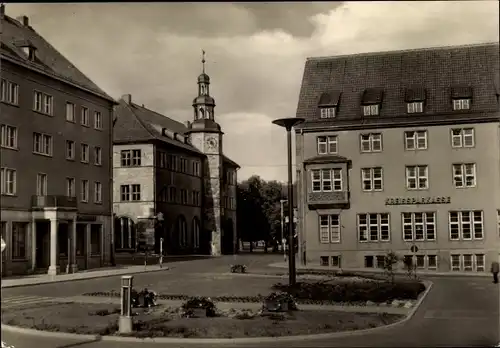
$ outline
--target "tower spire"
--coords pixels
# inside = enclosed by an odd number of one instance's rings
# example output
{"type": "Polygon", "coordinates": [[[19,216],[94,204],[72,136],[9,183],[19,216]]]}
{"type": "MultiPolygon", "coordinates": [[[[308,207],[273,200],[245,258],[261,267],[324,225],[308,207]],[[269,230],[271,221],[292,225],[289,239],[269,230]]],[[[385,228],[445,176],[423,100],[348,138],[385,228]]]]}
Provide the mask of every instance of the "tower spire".
{"type": "Polygon", "coordinates": [[[206,52],[202,49],[202,71],[204,75],[205,72],[205,56],[206,52]]]}

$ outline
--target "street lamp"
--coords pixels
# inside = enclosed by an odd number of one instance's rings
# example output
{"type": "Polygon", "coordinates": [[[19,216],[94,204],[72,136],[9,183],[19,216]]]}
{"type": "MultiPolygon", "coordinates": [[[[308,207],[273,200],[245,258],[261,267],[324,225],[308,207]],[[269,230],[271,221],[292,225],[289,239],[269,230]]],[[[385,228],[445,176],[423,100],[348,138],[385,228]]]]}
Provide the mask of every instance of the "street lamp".
{"type": "Polygon", "coordinates": [[[294,238],[293,227],[293,205],[293,193],[292,170],[292,152],[291,131],[293,127],[305,121],[303,118],[283,118],[272,121],[272,123],[285,128],[287,133],[288,169],[288,204],[289,208],[288,210],[289,242],[289,285],[294,285],[296,281],[295,256],[294,238]]]}

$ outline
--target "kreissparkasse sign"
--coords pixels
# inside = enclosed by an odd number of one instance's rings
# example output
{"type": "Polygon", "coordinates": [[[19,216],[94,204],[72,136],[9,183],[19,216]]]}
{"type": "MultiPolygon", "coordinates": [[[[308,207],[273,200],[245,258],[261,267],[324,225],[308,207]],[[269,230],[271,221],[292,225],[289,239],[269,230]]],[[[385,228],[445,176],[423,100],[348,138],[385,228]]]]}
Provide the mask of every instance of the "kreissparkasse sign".
{"type": "Polygon", "coordinates": [[[385,205],[407,205],[428,204],[451,204],[451,196],[432,196],[430,197],[390,197],[385,199],[385,205]]]}

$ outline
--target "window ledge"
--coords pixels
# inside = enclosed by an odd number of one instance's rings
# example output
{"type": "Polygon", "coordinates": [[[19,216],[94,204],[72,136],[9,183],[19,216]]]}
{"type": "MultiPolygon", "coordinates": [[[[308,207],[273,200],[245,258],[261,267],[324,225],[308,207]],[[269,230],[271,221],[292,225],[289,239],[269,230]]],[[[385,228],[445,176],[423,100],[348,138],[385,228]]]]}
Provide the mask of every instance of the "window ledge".
{"type": "Polygon", "coordinates": [[[3,196],[17,197],[17,194],[15,193],[16,194],[2,193],[0,194],[3,196]]]}
{"type": "Polygon", "coordinates": [[[32,151],[33,154],[46,157],[53,157],[53,155],[51,154],[40,153],[35,151],[32,151]]]}
{"type": "Polygon", "coordinates": [[[73,158],[66,158],[66,160],[74,162],[76,160],[73,158]]]}
{"type": "Polygon", "coordinates": [[[90,128],[90,125],[84,124],[82,122],[81,126],[83,127],[90,128]]]}
{"type": "Polygon", "coordinates": [[[19,151],[19,148],[17,147],[13,147],[2,145],[1,144],[1,148],[15,151],[19,151]]]}
{"type": "Polygon", "coordinates": [[[71,123],[76,124],[76,120],[70,120],[66,119],[66,123],[67,122],[71,123]]]}
{"type": "Polygon", "coordinates": [[[45,113],[45,112],[33,109],[32,111],[38,114],[39,114],[50,117],[54,117],[54,115],[53,114],[45,113]]]}
{"type": "Polygon", "coordinates": [[[11,106],[19,108],[20,107],[19,103],[17,104],[4,100],[2,100],[1,103],[11,106]]]}

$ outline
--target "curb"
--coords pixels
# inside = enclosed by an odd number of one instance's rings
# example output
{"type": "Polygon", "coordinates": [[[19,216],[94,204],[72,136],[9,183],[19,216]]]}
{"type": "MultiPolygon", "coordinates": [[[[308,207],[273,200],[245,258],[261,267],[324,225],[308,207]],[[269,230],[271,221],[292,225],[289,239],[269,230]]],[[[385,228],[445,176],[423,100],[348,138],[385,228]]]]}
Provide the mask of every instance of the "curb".
{"type": "Polygon", "coordinates": [[[362,335],[381,331],[393,328],[404,324],[412,318],[430,291],[433,285],[432,281],[423,281],[427,288],[418,300],[413,308],[409,312],[406,317],[401,320],[391,324],[374,328],[352,331],[346,331],[340,332],[309,335],[285,336],[281,337],[239,338],[224,339],[222,338],[167,338],[163,337],[155,338],[146,338],[144,339],[132,337],[89,335],[82,335],[69,333],[55,332],[48,332],[39,330],[23,328],[2,324],[2,330],[30,335],[35,335],[56,338],[88,339],[95,341],[142,343],[161,343],[166,344],[170,343],[185,344],[234,344],[257,343],[309,341],[322,339],[348,337],[362,335]]]}
{"type": "Polygon", "coordinates": [[[0,289],[6,289],[22,287],[42,285],[46,284],[59,283],[73,282],[82,281],[90,279],[105,278],[124,275],[143,273],[150,273],[162,271],[167,271],[171,269],[170,267],[165,267],[163,268],[154,269],[148,270],[135,270],[127,272],[121,273],[122,272],[117,273],[101,275],[95,275],[87,277],[82,278],[64,279],[57,279],[57,277],[52,280],[44,280],[34,283],[29,283],[6,285],[2,285],[0,289]]]}

